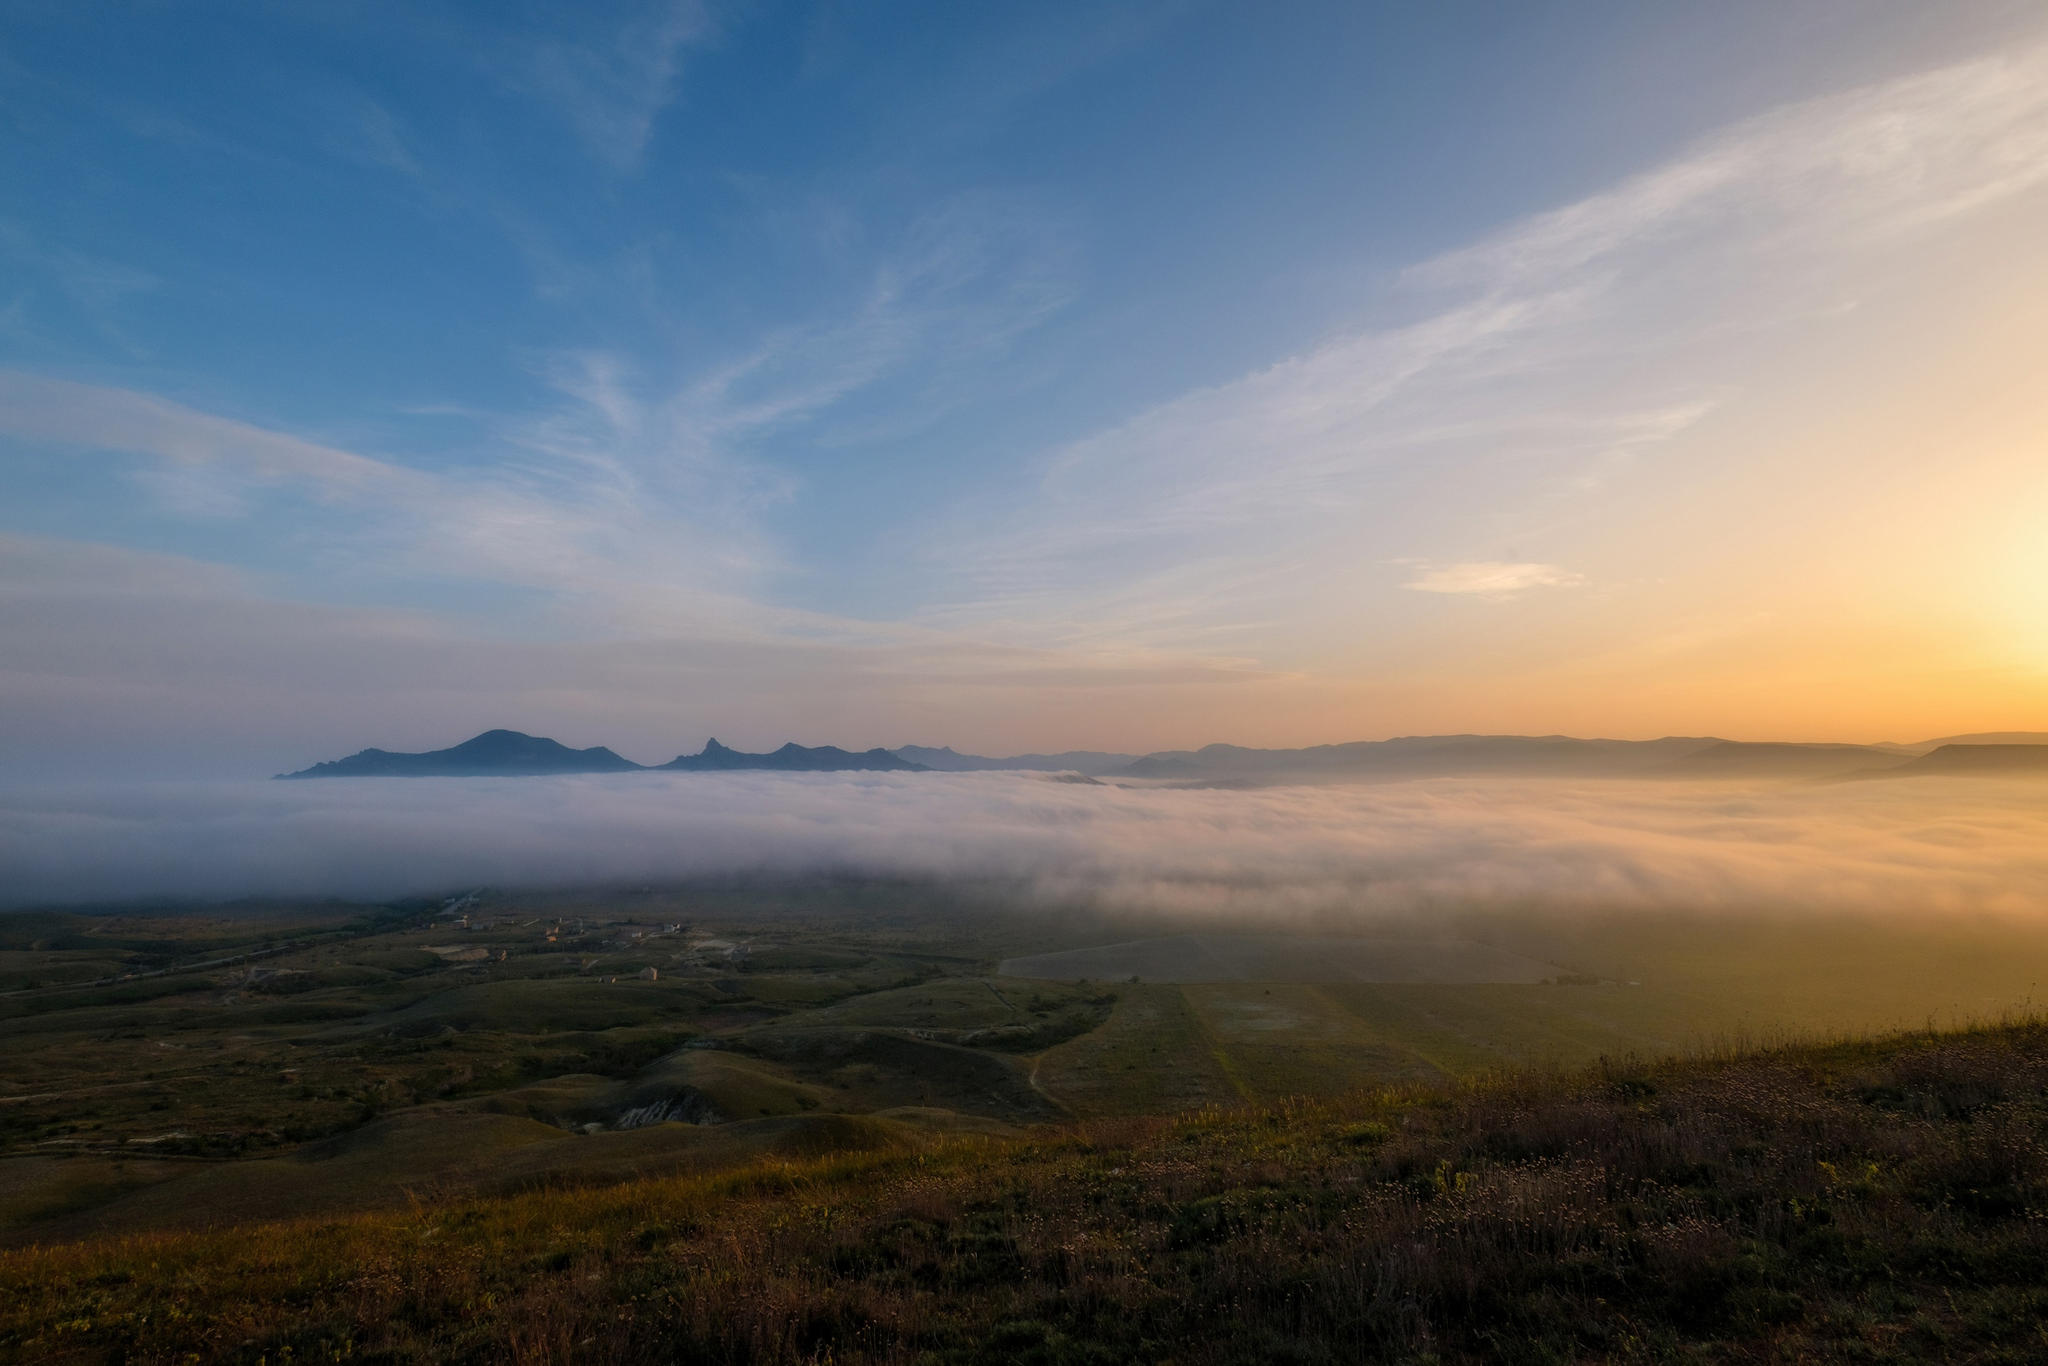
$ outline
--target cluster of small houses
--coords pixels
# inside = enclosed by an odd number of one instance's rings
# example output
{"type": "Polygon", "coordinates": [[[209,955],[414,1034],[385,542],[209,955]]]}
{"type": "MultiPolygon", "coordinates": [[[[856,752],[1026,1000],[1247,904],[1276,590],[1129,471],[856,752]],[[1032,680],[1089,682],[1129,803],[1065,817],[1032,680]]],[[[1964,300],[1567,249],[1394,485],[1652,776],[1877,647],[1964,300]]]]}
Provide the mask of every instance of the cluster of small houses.
{"type": "MultiPolygon", "coordinates": [[[[692,941],[688,948],[700,966],[709,966],[714,959],[736,964],[744,962],[750,954],[748,944],[713,938],[692,941]]],[[[539,917],[521,924],[512,921],[480,920],[473,923],[468,908],[477,904],[477,893],[466,897],[453,899],[442,910],[442,916],[460,915],[456,928],[467,931],[506,927],[527,928],[540,923],[539,917]]],[[[452,963],[467,964],[506,960],[508,950],[500,949],[495,953],[482,946],[459,945],[427,945],[427,950],[452,963]]],[[[667,923],[654,928],[635,928],[627,931],[616,946],[623,947],[645,940],[680,933],[686,928],[682,923],[667,923]]],[[[545,943],[556,943],[563,935],[562,921],[558,921],[544,932],[545,943]]],[[[659,970],[649,965],[635,974],[639,981],[659,980],[659,970]]],[[[579,920],[572,934],[579,937],[586,933],[586,922],[579,920]]],[[[615,976],[605,980],[615,983],[619,979],[615,976]]]]}
{"type": "MultiPolygon", "coordinates": [[[[690,951],[697,956],[698,966],[708,966],[710,960],[719,959],[736,964],[744,962],[749,953],[749,946],[716,939],[706,939],[693,942],[690,946],[690,951]]],[[[640,981],[658,981],[658,970],[650,966],[640,970],[637,976],[640,981]]],[[[643,937],[637,932],[631,937],[637,939],[643,937]]]]}

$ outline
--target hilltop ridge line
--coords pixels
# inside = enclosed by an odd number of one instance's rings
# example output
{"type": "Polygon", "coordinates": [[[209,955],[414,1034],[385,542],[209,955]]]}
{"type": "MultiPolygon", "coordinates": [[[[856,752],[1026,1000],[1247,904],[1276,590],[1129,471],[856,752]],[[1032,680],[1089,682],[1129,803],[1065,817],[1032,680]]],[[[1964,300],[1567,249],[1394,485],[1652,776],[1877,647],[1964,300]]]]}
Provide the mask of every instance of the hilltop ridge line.
{"type": "Polygon", "coordinates": [[[1283,749],[1259,749],[1221,743],[1142,755],[1086,750],[990,757],[919,745],[851,751],[832,745],[808,747],[791,742],[765,754],[735,750],[711,738],[700,752],[656,765],[638,764],[603,746],[577,750],[549,738],[495,728],[447,749],[408,753],[373,748],[276,777],[286,779],[336,777],[525,776],[651,771],[936,772],[1016,771],[1063,772],[1208,786],[1250,786],[1265,782],[1457,776],[1840,779],[1849,777],[1971,773],[2048,773],[2048,732],[1996,732],[1909,743],[1752,742],[1678,735],[1643,741],[1481,734],[1410,736],[1283,749]]]}

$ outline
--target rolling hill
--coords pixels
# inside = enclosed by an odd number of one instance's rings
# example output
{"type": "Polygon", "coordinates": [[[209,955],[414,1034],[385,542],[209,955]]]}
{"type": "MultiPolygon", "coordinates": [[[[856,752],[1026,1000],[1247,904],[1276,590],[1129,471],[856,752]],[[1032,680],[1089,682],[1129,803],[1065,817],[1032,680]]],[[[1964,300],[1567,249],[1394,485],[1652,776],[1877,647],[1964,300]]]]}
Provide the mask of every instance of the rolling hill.
{"type": "Polygon", "coordinates": [[[550,739],[495,729],[453,748],[422,753],[399,753],[374,749],[277,777],[424,776],[513,776],[640,771],[940,772],[1037,771],[1210,786],[1382,781],[1459,776],[1590,778],[1656,777],[1711,780],[1828,779],[1897,768],[1900,777],[1924,773],[2017,773],[2035,762],[2034,752],[2048,753],[2048,733],[2003,732],[1908,744],[1764,743],[1689,736],[1635,741],[1549,736],[1460,735],[1415,736],[1288,749],[1260,749],[1219,743],[1188,751],[1161,751],[1141,756],[1099,751],[1073,751],[994,758],[917,745],[853,752],[832,745],[808,747],[790,743],[768,753],[741,752],[709,739],[702,751],[655,766],[638,765],[603,747],[574,751],[550,739]]]}
{"type": "Polygon", "coordinates": [[[1150,754],[1104,776],[1193,781],[1298,782],[1379,780],[1449,776],[1547,776],[1570,777],[1634,776],[1679,757],[1721,742],[1705,737],[1670,737],[1649,741],[1624,741],[1553,736],[1448,735],[1399,737],[1394,739],[1274,750],[1215,744],[1192,751],[1164,751],[1150,754]]]}
{"type": "Polygon", "coordinates": [[[958,753],[949,746],[937,748],[908,744],[890,752],[901,758],[938,772],[1005,771],[1076,772],[1095,776],[1123,768],[1138,759],[1138,755],[1087,751],[1070,751],[1054,754],[1024,754],[999,759],[958,753]]]}
{"type": "MultiPolygon", "coordinates": [[[[1129,1362],[1874,1361],[2038,1361],[2048,1259],[2047,1033],[2022,1025],[1661,1061],[1615,1060],[1573,1075],[1501,1075],[1478,1085],[1406,1084],[1347,1095],[966,1137],[922,1134],[904,1122],[843,1116],[755,1124],[769,1143],[750,1164],[633,1178],[631,1161],[579,1181],[518,1184],[492,1196],[420,1194],[397,1209],[59,1243],[0,1252],[0,1354],[11,1360],[736,1361],[1077,1366],[1129,1362]]],[[[373,1162],[392,1136],[366,1133],[328,1163],[373,1162]]]]}
{"type": "Polygon", "coordinates": [[[474,776],[520,776],[637,771],[642,767],[601,746],[575,751],[551,739],[496,728],[448,749],[418,753],[401,753],[372,748],[340,760],[319,763],[298,772],[275,775],[280,778],[474,776]]]}
{"type": "Polygon", "coordinates": [[[1856,780],[1928,777],[2048,777],[2048,744],[2031,743],[1979,744],[1950,743],[1917,758],[1880,769],[1861,769],[1844,774],[1843,778],[1856,780]]]}
{"type": "Polygon", "coordinates": [[[856,754],[831,745],[809,748],[789,743],[767,754],[744,753],[725,747],[713,737],[699,754],[680,756],[657,769],[700,772],[751,770],[814,772],[851,771],[891,771],[914,772],[928,771],[925,765],[912,762],[880,747],[856,754]]]}
{"type": "Polygon", "coordinates": [[[1657,776],[1698,779],[1817,778],[1837,776],[1861,770],[1880,769],[1909,762],[1908,755],[1871,746],[1832,744],[1756,743],[1723,741],[1679,758],[1657,770],[1657,776]]]}

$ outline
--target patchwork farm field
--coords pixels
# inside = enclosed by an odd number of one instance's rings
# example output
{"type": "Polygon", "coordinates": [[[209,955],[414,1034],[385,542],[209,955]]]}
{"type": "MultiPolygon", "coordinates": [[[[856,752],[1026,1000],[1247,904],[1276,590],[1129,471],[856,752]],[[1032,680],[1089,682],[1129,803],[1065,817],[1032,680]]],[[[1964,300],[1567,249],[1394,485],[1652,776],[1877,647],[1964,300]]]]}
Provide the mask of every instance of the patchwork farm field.
{"type": "Polygon", "coordinates": [[[1149,927],[930,887],[854,884],[465,897],[376,907],[251,905],[170,913],[32,914],[0,920],[0,1017],[12,1045],[0,1058],[0,1240],[19,1244],[403,1206],[407,1201],[720,1171],[771,1158],[894,1150],[967,1136],[1004,1140],[1081,1121],[1354,1096],[1391,1084],[1447,1085],[1506,1069],[1550,1068],[2021,1014],[2048,973],[2048,937],[1992,923],[1912,933],[1876,922],[1790,928],[1710,922],[1532,925],[1461,921],[1451,933],[1145,935],[1149,927]]]}

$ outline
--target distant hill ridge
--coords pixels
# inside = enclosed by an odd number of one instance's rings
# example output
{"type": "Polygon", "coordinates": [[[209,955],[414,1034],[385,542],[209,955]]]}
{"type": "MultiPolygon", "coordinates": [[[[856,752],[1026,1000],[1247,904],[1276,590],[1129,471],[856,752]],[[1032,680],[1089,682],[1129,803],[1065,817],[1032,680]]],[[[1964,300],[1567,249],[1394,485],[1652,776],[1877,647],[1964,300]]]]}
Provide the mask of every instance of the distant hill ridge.
{"type": "Polygon", "coordinates": [[[2031,771],[2028,756],[2000,759],[1975,756],[1976,751],[2021,750],[2040,756],[2048,773],[2048,732],[2010,732],[1904,745],[1753,743],[1706,737],[1669,737],[1645,741],[1485,735],[1417,736],[1286,750],[1264,750],[1217,744],[1193,751],[1160,751],[1099,775],[1174,781],[1201,785],[1242,786],[1270,782],[1335,781],[1449,776],[1610,777],[1690,779],[1830,779],[1851,775],[2031,771]],[[1935,760],[1934,755],[1949,750],[1966,752],[1961,757],[1935,760]]]}
{"type": "Polygon", "coordinates": [[[448,749],[419,753],[400,753],[370,748],[343,759],[316,764],[299,772],[275,775],[280,778],[450,776],[522,776],[635,771],[642,767],[603,747],[575,751],[551,739],[496,728],[448,749]]]}
{"type": "Polygon", "coordinates": [[[1007,770],[1056,772],[1078,772],[1093,776],[1122,769],[1140,760],[1139,755],[1090,751],[1069,751],[1051,755],[1035,753],[998,758],[958,754],[950,746],[937,748],[907,745],[892,751],[897,756],[935,771],[952,772],[1007,770]]]}
{"type": "Polygon", "coordinates": [[[576,751],[553,740],[497,728],[449,749],[417,753],[398,753],[372,748],[340,760],[320,763],[299,772],[275,775],[283,779],[338,777],[529,776],[663,770],[706,771],[767,770],[796,771],[925,771],[923,766],[902,759],[881,748],[857,754],[831,746],[808,748],[790,743],[769,754],[748,754],[730,749],[712,738],[698,755],[680,756],[666,765],[639,765],[602,746],[576,751]]]}
{"type": "Polygon", "coordinates": [[[2019,743],[1945,744],[1922,756],[1881,768],[1860,769],[1841,775],[1842,780],[1887,779],[1927,776],[1980,776],[2005,777],[2048,776],[2048,743],[2023,742],[2019,743]]]}
{"type": "Polygon", "coordinates": [[[657,768],[664,770],[702,771],[769,770],[792,771],[928,771],[925,765],[911,762],[880,747],[856,754],[833,746],[807,748],[790,742],[769,754],[747,754],[728,748],[712,738],[698,755],[679,757],[657,768]]]}
{"type": "Polygon", "coordinates": [[[1225,744],[1142,755],[1083,750],[993,758],[922,746],[852,752],[833,746],[806,747],[791,743],[769,753],[738,752],[711,738],[701,752],[658,765],[639,765],[602,746],[575,751],[551,739],[498,728],[447,749],[414,754],[371,749],[280,777],[525,776],[643,771],[939,772],[1012,771],[1065,772],[1215,786],[1252,786],[1265,783],[1458,776],[1513,776],[1832,780],[1853,777],[2048,772],[2048,732],[1998,732],[1906,744],[1743,742],[1707,737],[1669,737],[1645,741],[1490,735],[1411,736],[1291,749],[1257,749],[1225,744]]]}
{"type": "Polygon", "coordinates": [[[1723,741],[1681,757],[1668,767],[1669,776],[1697,778],[1779,777],[1788,778],[1828,778],[1856,771],[1886,769],[1911,762],[1914,754],[1910,749],[1840,744],[1754,743],[1723,741]]]}

